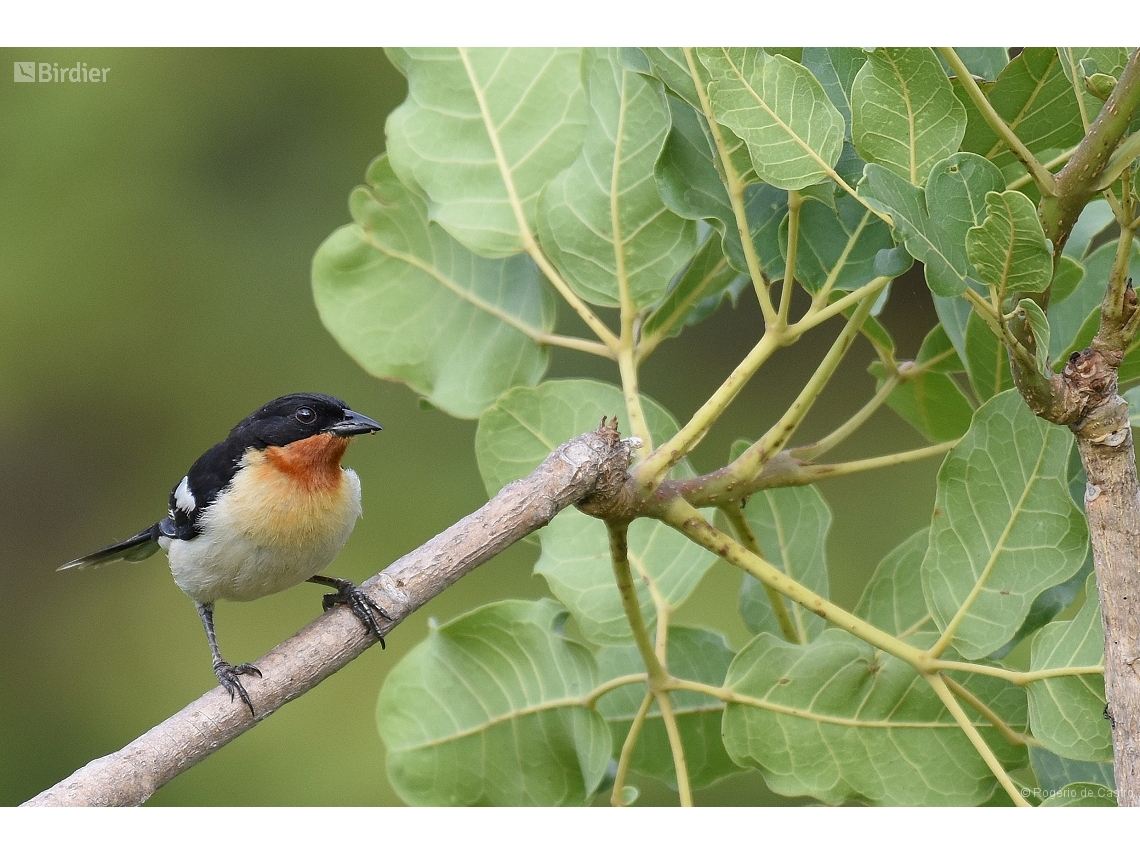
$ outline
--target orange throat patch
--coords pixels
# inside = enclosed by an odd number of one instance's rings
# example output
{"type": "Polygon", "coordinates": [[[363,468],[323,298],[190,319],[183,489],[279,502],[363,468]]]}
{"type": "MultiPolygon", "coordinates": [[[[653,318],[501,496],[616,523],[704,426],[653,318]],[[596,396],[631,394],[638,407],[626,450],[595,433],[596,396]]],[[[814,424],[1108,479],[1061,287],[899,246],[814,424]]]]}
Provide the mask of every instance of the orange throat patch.
{"type": "Polygon", "coordinates": [[[271,447],[264,450],[265,461],[275,469],[311,491],[323,491],[336,489],[340,486],[343,473],[340,464],[351,438],[322,433],[306,439],[297,441],[282,447],[271,447]]]}

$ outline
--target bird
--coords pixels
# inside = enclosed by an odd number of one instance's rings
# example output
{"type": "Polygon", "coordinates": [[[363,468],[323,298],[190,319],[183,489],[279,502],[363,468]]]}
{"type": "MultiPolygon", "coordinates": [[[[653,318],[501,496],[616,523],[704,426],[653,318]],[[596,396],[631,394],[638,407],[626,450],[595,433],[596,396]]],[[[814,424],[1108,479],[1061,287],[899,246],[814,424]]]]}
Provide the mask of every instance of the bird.
{"type": "Polygon", "coordinates": [[[320,393],[295,393],[276,398],[239,422],[225,439],[202,454],[170,492],[166,516],[133,537],[62,565],[59,571],[92,568],[120,560],[141,561],[163,548],[175,582],[194,602],[211,650],[214,674],[233,702],[236,694],[256,718],[254,707],[240,676],[263,676],[253,664],[230,665],[221,655],[214,628],[214,604],[219,600],[250,601],[308,581],[336,589],[321,598],[325,610],[344,603],[384,647],[384,632],[377,618],[392,621],[391,616],[351,581],[320,574],[341,551],[361,513],[361,486],[356,473],[339,465],[352,438],[383,430],[375,420],[349,409],[345,401],[320,393]]]}

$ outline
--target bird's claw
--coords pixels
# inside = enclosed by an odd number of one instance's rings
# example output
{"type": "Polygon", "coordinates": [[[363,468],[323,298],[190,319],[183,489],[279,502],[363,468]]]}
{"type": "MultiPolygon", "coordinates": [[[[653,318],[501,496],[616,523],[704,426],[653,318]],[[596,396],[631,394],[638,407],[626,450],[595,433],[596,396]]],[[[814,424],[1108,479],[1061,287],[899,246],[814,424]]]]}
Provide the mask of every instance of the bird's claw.
{"type": "Polygon", "coordinates": [[[232,702],[236,693],[250,710],[251,716],[256,716],[252,703],[246,690],[238,678],[241,675],[251,675],[259,677],[263,676],[259,669],[248,663],[237,665],[231,665],[223,660],[219,660],[214,663],[214,672],[221,686],[227,690],[232,702]]]}
{"type": "Polygon", "coordinates": [[[388,621],[394,620],[387,612],[352,582],[345,580],[336,580],[337,592],[326,594],[322,597],[323,610],[327,610],[338,604],[348,605],[354,614],[364,626],[366,630],[377,637],[383,650],[385,646],[384,634],[377,620],[377,615],[388,621]]]}

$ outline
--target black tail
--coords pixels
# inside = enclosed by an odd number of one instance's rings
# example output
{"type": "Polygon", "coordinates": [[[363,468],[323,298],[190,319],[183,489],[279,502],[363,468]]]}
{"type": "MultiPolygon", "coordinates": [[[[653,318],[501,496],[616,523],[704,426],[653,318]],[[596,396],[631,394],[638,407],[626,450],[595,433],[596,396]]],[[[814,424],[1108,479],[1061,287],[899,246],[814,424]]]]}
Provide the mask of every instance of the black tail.
{"type": "Polygon", "coordinates": [[[157,523],[129,539],[67,563],[58,570],[84,569],[98,566],[120,560],[140,561],[150,556],[159,549],[158,539],[160,532],[159,524],[157,523]]]}

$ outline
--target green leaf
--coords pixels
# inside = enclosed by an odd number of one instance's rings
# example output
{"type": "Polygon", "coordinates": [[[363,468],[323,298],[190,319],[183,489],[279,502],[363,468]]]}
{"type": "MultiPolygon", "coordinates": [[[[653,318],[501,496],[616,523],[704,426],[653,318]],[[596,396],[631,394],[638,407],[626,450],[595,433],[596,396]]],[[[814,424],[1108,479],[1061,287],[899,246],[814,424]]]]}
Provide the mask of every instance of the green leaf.
{"type": "Polygon", "coordinates": [[[388,57],[408,79],[408,99],[390,115],[386,123],[387,149],[396,173],[406,185],[422,187],[429,200],[430,217],[471,250],[490,257],[520,253],[534,230],[538,194],[547,181],[572,162],[580,150],[586,121],[586,104],[579,70],[580,50],[561,48],[410,48],[389,50],[388,57]]]}
{"type": "Polygon", "coordinates": [[[708,90],[715,118],[747,143],[753,165],[760,180],[785,190],[802,188],[821,182],[836,164],[843,147],[844,118],[828,99],[818,81],[802,66],[782,56],[768,56],[760,49],[702,49],[696,53],[711,76],[708,90]]]}
{"type": "Polygon", "coordinates": [[[729,265],[721,250],[721,240],[710,228],[709,235],[662,302],[647,318],[642,332],[646,337],[659,333],[668,336],[678,335],[685,327],[703,320],[718,306],[725,295],[732,295],[738,285],[747,284],[746,278],[729,265]]]}
{"type": "MultiPolygon", "coordinates": [[[[1088,346],[1099,327],[1101,308],[1117,249],[1115,240],[1099,247],[1083,259],[1084,276],[1072,294],[1059,303],[1051,304],[1048,314],[1052,335],[1054,361],[1060,363],[1073,352],[1088,346]]],[[[1137,377],[1140,371],[1132,354],[1137,346],[1135,341],[1127,353],[1119,374],[1121,383],[1137,377]]],[[[1140,284],[1140,246],[1134,240],[1127,274],[1140,284]]]]}
{"type": "Polygon", "coordinates": [[[967,359],[967,373],[974,391],[980,400],[985,401],[1003,391],[1013,388],[1012,375],[1006,348],[989,327],[976,313],[972,313],[969,317],[966,327],[965,355],[967,359]]]}
{"type": "MultiPolygon", "coordinates": [[[[784,795],[808,795],[831,805],[851,801],[888,805],[981,804],[992,794],[997,784],[979,755],[925,680],[906,664],[834,627],[808,645],[792,645],[767,634],[759,635],[738,654],[729,670],[725,687],[752,700],[728,703],[724,716],[723,734],[730,757],[741,765],[760,767],[771,790],[784,795]]],[[[1015,729],[1025,729],[1025,692],[1001,680],[970,674],[963,684],[1015,729]]],[[[968,707],[966,713],[1007,765],[1024,759],[1025,752],[996,735],[990,722],[968,707]]]]}
{"type": "Polygon", "coordinates": [[[642,52],[646,59],[653,75],[664,84],[668,91],[685,102],[696,111],[701,112],[701,104],[695,83],[682,48],[642,48],[642,52]]]}
{"type": "Polygon", "coordinates": [[[919,630],[932,628],[931,617],[925,601],[921,581],[920,569],[929,539],[929,528],[924,528],[908,537],[883,558],[867,585],[853,613],[881,629],[903,639],[919,630]]]}
{"type": "Polygon", "coordinates": [[[1052,278],[1052,253],[1037,216],[1035,206],[1025,195],[1014,189],[1000,193],[992,192],[986,194],[986,219],[979,225],[969,229],[966,236],[967,255],[983,281],[996,291],[1000,303],[1009,292],[1037,293],[1045,290],[1052,278]]]}
{"type": "Polygon", "coordinates": [[[966,47],[954,49],[958,56],[973,75],[987,81],[995,81],[1009,62],[1008,49],[1003,47],[966,47]]]}
{"type": "Polygon", "coordinates": [[[1109,762],[1095,763],[1064,758],[1046,749],[1030,745],[1029,754],[1031,765],[1043,794],[1047,796],[1063,788],[1065,784],[1074,781],[1087,781],[1108,787],[1114,787],[1115,782],[1113,764],[1109,762]]]}
{"type": "MultiPolygon", "coordinates": [[[[628,428],[625,401],[620,388],[591,379],[548,380],[538,386],[512,388],[485,411],[479,422],[475,438],[475,450],[478,466],[489,496],[493,496],[507,483],[527,476],[558,446],[569,439],[596,428],[603,417],[620,415],[619,429],[628,428]]],[[[671,437],[677,430],[676,420],[656,402],[644,396],[642,402],[649,430],[655,442],[660,443],[671,437]]],[[[682,461],[674,470],[675,477],[690,477],[695,473],[688,461],[682,461]]]]}
{"type": "MultiPolygon", "coordinates": [[[[1111,726],[1105,718],[1105,690],[1103,674],[1089,674],[1048,678],[1028,684],[1031,731],[1046,748],[1059,756],[1082,761],[1105,762],[1112,760],[1111,726]]],[[[1085,583],[1085,603],[1071,621],[1056,621],[1042,628],[1033,639],[1030,660],[1032,670],[1097,666],[1103,666],[1104,643],[1095,576],[1091,574],[1085,583]]]]}
{"type": "MultiPolygon", "coordinates": [[[[668,101],[673,124],[655,168],[655,175],[662,200],[671,211],[688,219],[710,221],[722,239],[723,253],[738,272],[747,272],[748,268],[734,212],[716,162],[715,144],[704,116],[678,99],[670,97],[668,101]]],[[[766,185],[753,185],[745,189],[745,212],[762,267],[766,271],[782,270],[782,260],[777,234],[787,210],[787,194],[766,185]]]]}
{"type": "MultiPolygon", "coordinates": [[[[476,455],[488,492],[492,494],[508,481],[527,475],[561,442],[596,427],[602,415],[624,412],[624,399],[619,388],[589,380],[561,380],[510,390],[482,415],[476,435],[476,455]]],[[[631,636],[613,574],[605,523],[574,510],[566,510],[538,533],[542,552],[534,571],[545,578],[553,594],[568,607],[585,638],[599,644],[625,643],[631,636]]],[[[631,524],[628,532],[629,559],[634,570],[635,586],[647,625],[654,626],[656,617],[646,579],[658,587],[659,595],[674,608],[687,598],[717,557],[659,521],[642,517],[631,524]]],[[[642,398],[648,429],[657,444],[673,435],[679,429],[671,416],[652,400],[642,398]]],[[[673,469],[676,476],[691,477],[693,470],[686,460],[673,469]]]]}
{"type": "MultiPolygon", "coordinates": [[[[584,637],[594,644],[615,644],[628,642],[632,637],[614,577],[606,528],[603,522],[575,511],[568,511],[559,515],[538,533],[542,552],[535,566],[535,573],[544,577],[552,593],[569,609],[584,637]]],[[[656,586],[662,599],[674,609],[688,598],[715,560],[715,556],[664,524],[648,518],[640,518],[631,522],[628,533],[628,548],[635,586],[645,622],[651,629],[656,626],[656,613],[647,580],[656,586]]]]}
{"type": "MultiPolygon", "coordinates": [[[[893,249],[894,245],[889,227],[851,196],[843,193],[832,209],[820,202],[810,199],[803,202],[799,216],[800,230],[796,263],[797,278],[809,292],[816,293],[826,285],[835,290],[850,291],[868,283],[879,274],[877,258],[880,251],[893,249]]],[[[786,218],[780,228],[782,255],[787,256],[788,222],[786,218]]]]}
{"type": "MultiPolygon", "coordinates": [[[[1076,598],[1084,589],[1085,581],[1092,570],[1092,557],[1090,553],[1080,571],[1068,580],[1043,591],[1036,597],[1025,620],[1014,636],[1004,646],[993,653],[991,658],[1001,659],[1008,655],[1018,643],[1052,621],[1058,614],[1074,602],[1076,598]]],[[[1074,492],[1070,475],[1069,493],[1071,497],[1074,492]]],[[[1081,488],[1083,494],[1083,484],[1081,488]]]]}
{"type": "Polygon", "coordinates": [[[322,321],[345,350],[373,375],[400,380],[444,411],[461,418],[475,418],[507,388],[539,381],[548,366],[549,352],[532,338],[553,328],[556,310],[547,284],[530,259],[520,256],[494,261],[474,255],[428,219],[425,202],[398,182],[386,157],[381,156],[369,167],[368,186],[354,189],[349,203],[355,223],[338,229],[319,247],[313,262],[313,293],[322,321]]]}
{"type": "Polygon", "coordinates": [[[1107,201],[1103,198],[1092,200],[1084,207],[1063,248],[1064,255],[1079,261],[1086,255],[1093,240],[1115,221],[1115,215],[1107,201]]]}
{"type": "Polygon", "coordinates": [[[1050,374],[1049,344],[1050,340],[1050,329],[1045,313],[1037,303],[1028,298],[1023,298],[1019,302],[1011,324],[1019,341],[1026,345],[1029,353],[1034,356],[1037,370],[1041,376],[1046,377],[1050,374]]]}
{"type": "MultiPolygon", "coordinates": [[[[825,599],[830,594],[826,554],[826,542],[832,518],[831,511],[819,490],[813,485],[764,490],[752,496],[744,508],[744,516],[759,544],[763,559],[825,599]]],[[[769,632],[775,635],[783,635],[765,587],[750,575],[744,575],[740,596],[740,612],[746,627],[754,634],[769,632]]],[[[798,603],[781,597],[801,641],[808,641],[818,636],[826,625],[824,620],[798,603]]],[[[738,456],[749,444],[737,441],[733,447],[733,457],[738,456]]]]}
{"type": "MultiPolygon", "coordinates": [[[[711,696],[689,691],[678,691],[670,694],[691,785],[696,790],[742,770],[728,757],[720,732],[724,704],[711,696]]],[[[670,626],[667,643],[667,660],[669,672],[676,677],[718,687],[722,685],[734,654],[721,634],[704,629],[670,626]]],[[[630,769],[663,781],[676,789],[675,767],[667,735],[659,709],[655,704],[648,714],[630,760],[630,769]]],[[[615,747],[624,744],[632,721],[647,691],[643,683],[634,683],[609,692],[598,701],[598,710],[611,725],[615,747]]],[[[597,655],[601,682],[644,671],[645,665],[635,645],[601,647],[597,655]]]]}
{"type": "Polygon", "coordinates": [[[588,91],[588,121],[581,151],[574,163],[554,178],[541,194],[538,211],[538,230],[542,248],[579,296],[596,305],[617,306],[626,298],[635,309],[646,308],[663,297],[673,276],[697,249],[695,224],[672,213],[663,203],[652,174],[670,128],[670,118],[662,94],[651,80],[620,65],[616,49],[584,51],[581,67],[588,91]]]}
{"type": "Polygon", "coordinates": [[[952,344],[965,370],[969,369],[966,345],[967,333],[970,319],[975,315],[969,301],[953,297],[944,297],[934,294],[933,299],[934,306],[941,325],[952,344]]]}
{"type": "Polygon", "coordinates": [[[533,602],[505,601],[484,606],[431,630],[427,639],[408,652],[390,671],[377,702],[377,723],[387,751],[388,776],[399,797],[411,805],[580,805],[587,804],[601,782],[611,755],[610,729],[600,714],[586,707],[582,698],[597,685],[596,666],[587,648],[562,637],[559,631],[566,612],[550,599],[533,602]]]}
{"type": "Polygon", "coordinates": [[[1090,122],[1096,117],[1103,106],[1104,98],[1088,91],[1082,78],[1100,74],[1118,78],[1130,58],[1130,49],[1122,47],[1062,47],[1058,49],[1061,68],[1070,86],[1075,76],[1080,81],[1086,112],[1090,122]]]}
{"type": "Polygon", "coordinates": [[[832,103],[839,111],[845,122],[845,138],[849,140],[851,136],[851,92],[856,76],[867,60],[866,52],[858,48],[824,48],[804,47],[802,63],[819,82],[832,103]]]}
{"type": "Polygon", "coordinates": [[[1080,284],[1085,274],[1084,266],[1067,255],[1060,255],[1054,274],[1050,295],[1050,306],[1063,301],[1073,293],[1080,284]]]}
{"type": "MultiPolygon", "coordinates": [[[[1063,150],[1075,145],[1085,135],[1072,86],[1065,78],[1054,48],[1029,47],[1009,63],[986,94],[990,104],[1024,144],[1036,155],[1063,150]]],[[[1000,167],[1017,163],[1022,174],[1025,169],[964,93],[960,100],[965,105],[968,116],[968,127],[962,142],[962,149],[984,155],[1000,167]]]]}
{"type": "MultiPolygon", "coordinates": [[[[963,435],[969,427],[973,412],[972,406],[954,382],[944,373],[931,370],[914,374],[894,388],[887,398],[887,405],[928,440],[935,443],[955,439],[963,435]]],[[[877,378],[877,388],[881,387],[887,376],[886,368],[880,363],[873,363],[869,368],[870,373],[877,378]]]]}
{"type": "Polygon", "coordinates": [[[1083,515],[1070,498],[1067,487],[1067,465],[1072,433],[1035,417],[1013,389],[988,400],[976,413],[971,428],[940,467],[929,548],[921,569],[927,602],[940,630],[952,632],[952,644],[968,659],[979,659],[1002,647],[1017,632],[1038,593],[1070,578],[1081,569],[1088,546],[1088,529],[1083,515]]]}
{"type": "Polygon", "coordinates": [[[892,215],[896,236],[905,243],[908,252],[924,263],[927,282],[934,294],[948,297],[962,294],[976,275],[965,250],[966,231],[983,220],[986,194],[1005,185],[999,171],[981,157],[960,152],[936,164],[929,173],[925,192],[881,166],[868,164],[858,190],[859,195],[875,207],[892,215]]]}
{"type": "Polygon", "coordinates": [[[937,324],[925,337],[914,360],[919,365],[930,371],[935,371],[941,373],[959,373],[966,370],[954,346],[944,328],[941,324],[937,324]]]}
{"type": "Polygon", "coordinates": [[[879,48],[871,53],[855,79],[851,95],[851,123],[854,146],[866,161],[884,166],[913,185],[923,186],[931,170],[937,162],[956,152],[966,127],[966,115],[933,51],[928,48],[879,48]]]}

